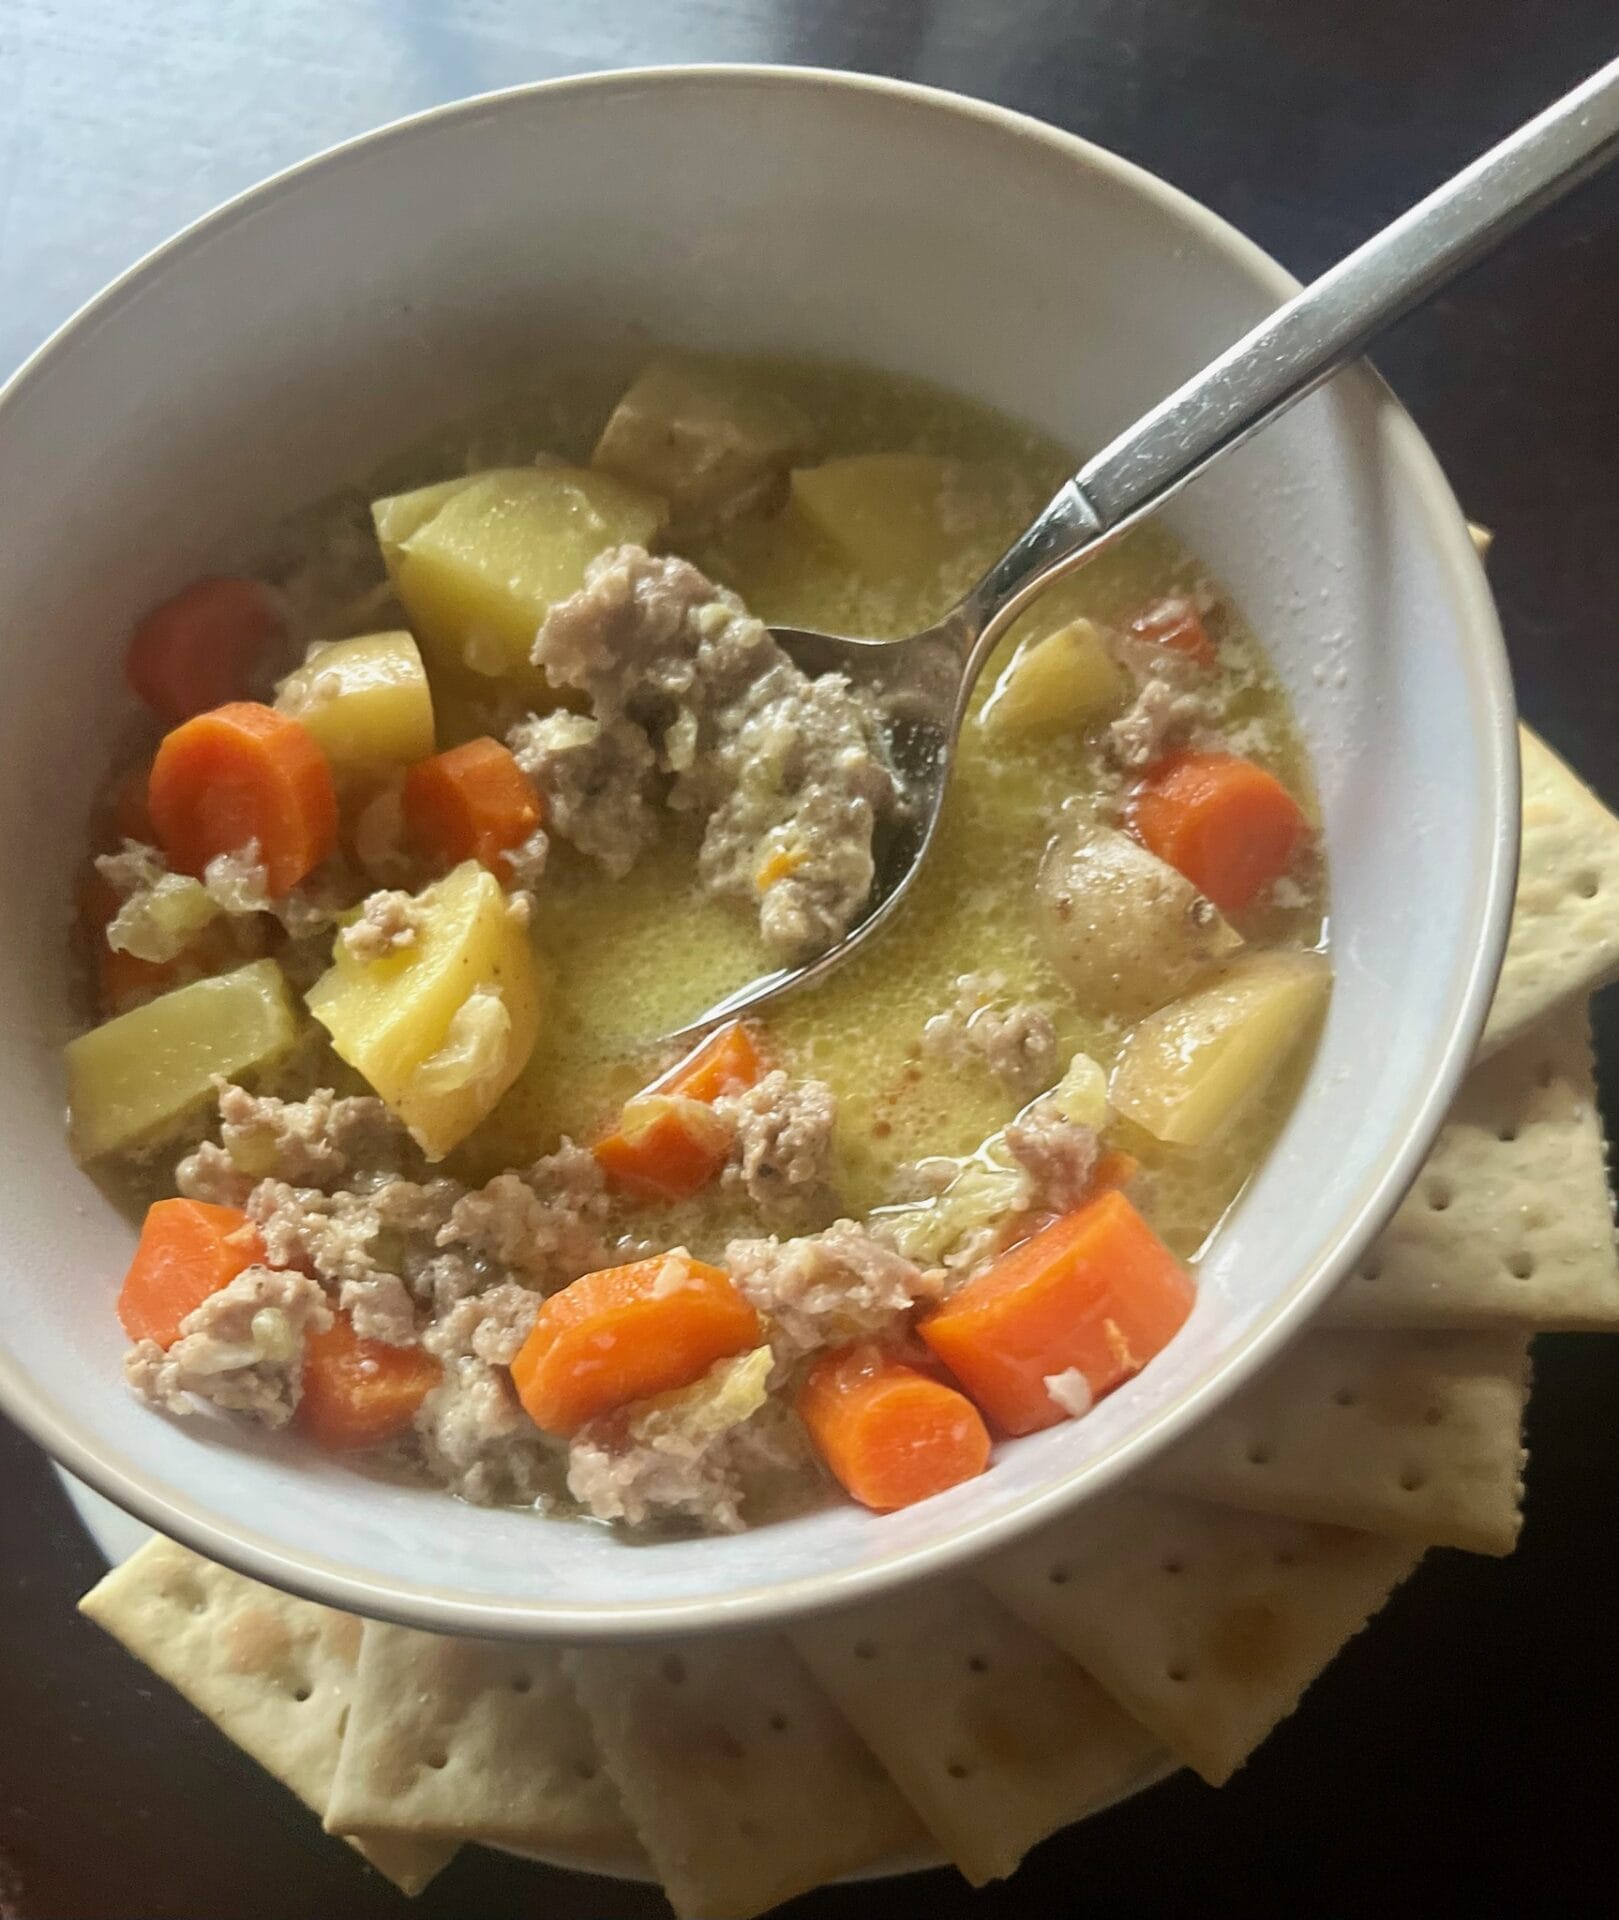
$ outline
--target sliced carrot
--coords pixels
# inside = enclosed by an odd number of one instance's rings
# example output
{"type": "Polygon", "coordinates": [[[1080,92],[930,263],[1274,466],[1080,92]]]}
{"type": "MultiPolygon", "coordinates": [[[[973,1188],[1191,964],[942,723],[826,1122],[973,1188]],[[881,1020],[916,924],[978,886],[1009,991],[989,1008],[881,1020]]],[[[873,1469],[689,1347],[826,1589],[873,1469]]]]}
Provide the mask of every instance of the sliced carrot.
{"type": "Polygon", "coordinates": [[[1196,603],[1187,595],[1173,594],[1151,603],[1131,620],[1128,630],[1132,636],[1186,655],[1203,668],[1212,669],[1217,663],[1217,651],[1196,603]]]}
{"type": "Polygon", "coordinates": [[[645,1089],[646,1094],[670,1094],[705,1102],[742,1091],[756,1083],[766,1069],[764,1056],[748,1027],[738,1020],[719,1028],[645,1089]]]}
{"type": "Polygon", "coordinates": [[[178,722],[250,693],[255,675],[285,636],[285,622],[273,594],[261,581],[236,577],[212,577],[199,580],[147,614],[134,629],[126,660],[127,679],[137,695],[165,720],[178,722]]]}
{"type": "Polygon", "coordinates": [[[249,1266],[264,1260],[264,1248],[257,1231],[239,1209],[179,1198],[157,1201],[147,1210],[135,1256],[122,1284],[116,1311],[131,1340],[152,1339],[166,1350],[178,1338],[184,1318],[249,1266]]]}
{"type": "Polygon", "coordinates": [[[1195,1296],[1188,1273],[1120,1191],[1104,1192],[1005,1254],[919,1325],[922,1338],[985,1411],[1010,1434],[1028,1433],[1068,1417],[1046,1386],[1047,1380],[1076,1368],[1097,1398],[1137,1373],[1170,1339],[1189,1315],[1195,1296]]]}
{"type": "Polygon", "coordinates": [[[401,1347],[357,1336],[349,1317],[339,1312],[328,1329],[305,1336],[300,1399],[295,1417],[297,1426],[320,1446],[337,1452],[377,1446],[408,1430],[420,1405],[441,1379],[441,1364],[418,1347],[401,1347]]]}
{"type": "Polygon", "coordinates": [[[402,799],[406,833],[414,852],[447,870],[471,857],[505,878],[503,854],[522,845],[542,822],[540,800],[509,750],[497,740],[483,736],[413,764],[405,776],[402,799]]]}
{"type": "Polygon", "coordinates": [[[668,1254],[585,1275],[547,1299],[510,1370],[520,1398],[534,1423],[547,1432],[568,1436],[590,1419],[631,1402],[691,1384],[716,1362],[758,1345],[762,1335],[758,1316],[726,1274],[678,1249],[668,1254]]]}
{"type": "Polygon", "coordinates": [[[1181,872],[1224,912],[1240,911],[1288,869],[1304,837],[1307,823],[1296,801],[1271,773],[1250,761],[1226,753],[1192,753],[1175,756],[1146,777],[1137,788],[1132,807],[1133,824],[1140,839],[1154,853],[1181,872]]]}
{"type": "Polygon", "coordinates": [[[865,1343],[831,1352],[816,1363],[797,1396],[796,1407],[818,1452],[841,1485],[859,1502],[882,1513],[907,1506],[981,1473],[989,1461],[990,1437],[977,1408],[958,1391],[865,1343]]]}
{"type": "Polygon", "coordinates": [[[696,1193],[717,1175],[729,1156],[734,1131],[708,1103],[675,1095],[644,1094],[626,1103],[616,1130],[595,1145],[595,1156],[612,1183],[624,1192],[651,1199],[677,1200],[696,1193]]]}
{"type": "Polygon", "coordinates": [[[710,1108],[723,1095],[745,1090],[759,1080],[766,1063],[752,1035],[741,1022],[733,1022],[704,1039],[698,1047],[626,1103],[618,1127],[594,1146],[595,1155],[612,1182],[624,1191],[650,1198],[681,1199],[696,1192],[719,1172],[729,1155],[732,1132],[710,1108]]]}
{"type": "Polygon", "coordinates": [[[194,717],[164,736],[153,765],[147,796],[159,843],[174,869],[200,877],[209,860],[257,844],[272,897],[285,895],[328,857],[336,843],[339,815],[329,763],[300,721],[257,703],[237,702],[194,717]]]}

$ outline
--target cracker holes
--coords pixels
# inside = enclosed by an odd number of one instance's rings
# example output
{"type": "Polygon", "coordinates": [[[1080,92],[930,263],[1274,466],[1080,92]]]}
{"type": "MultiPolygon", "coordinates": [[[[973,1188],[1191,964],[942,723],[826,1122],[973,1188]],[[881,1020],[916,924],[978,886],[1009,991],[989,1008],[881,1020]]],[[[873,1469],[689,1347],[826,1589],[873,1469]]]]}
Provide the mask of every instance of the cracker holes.
{"type": "Polygon", "coordinates": [[[577,1778],[582,1782],[588,1783],[593,1781],[597,1776],[597,1768],[590,1760],[580,1759],[575,1761],[573,1770],[577,1778]]]}
{"type": "Polygon", "coordinates": [[[1526,1250],[1520,1249],[1509,1255],[1505,1263],[1508,1273],[1514,1278],[1521,1281],[1528,1281],[1533,1277],[1536,1270],[1536,1263],[1533,1255],[1526,1250]]]}
{"type": "Polygon", "coordinates": [[[1342,1409],[1351,1409],[1359,1405],[1359,1395],[1351,1386],[1341,1386],[1332,1394],[1332,1401],[1334,1405],[1342,1409]]]}
{"type": "Polygon", "coordinates": [[[525,1695],[532,1690],[532,1679],[527,1673],[518,1673],[513,1675],[509,1683],[510,1689],[514,1694],[525,1695]]]}
{"type": "Polygon", "coordinates": [[[444,1770],[448,1763],[448,1755],[443,1749],[437,1749],[425,1755],[425,1763],[428,1768],[436,1772],[444,1770]]]}
{"type": "Polygon", "coordinates": [[[787,1716],[778,1711],[770,1714],[767,1720],[767,1725],[770,1731],[779,1734],[785,1734],[789,1729],[790,1723],[787,1716]]]}
{"type": "Polygon", "coordinates": [[[340,1711],[337,1722],[336,1729],[337,1740],[341,1742],[346,1733],[350,1717],[350,1707],[346,1704],[340,1711]]]}
{"type": "Polygon", "coordinates": [[[678,1686],[686,1682],[687,1672],[683,1659],[676,1655],[669,1655],[661,1661],[660,1671],[663,1678],[669,1685],[678,1686]]]}
{"type": "Polygon", "coordinates": [[[969,1656],[966,1664],[969,1671],[976,1675],[986,1675],[990,1670],[990,1662],[982,1654],[974,1654],[969,1656]]]}
{"type": "Polygon", "coordinates": [[[312,1698],[313,1690],[309,1684],[301,1683],[292,1689],[292,1698],[296,1704],[304,1704],[312,1698]]]}
{"type": "Polygon", "coordinates": [[[1049,1584],[1058,1587],[1066,1586],[1071,1577],[1069,1568],[1065,1565],[1059,1563],[1054,1565],[1048,1570],[1047,1577],[1049,1584]]]}
{"type": "Polygon", "coordinates": [[[1430,1427],[1436,1427],[1441,1424],[1444,1417],[1443,1409],[1435,1404],[1425,1409],[1423,1416],[1423,1423],[1430,1427]]]}
{"type": "Polygon", "coordinates": [[[945,1771],[949,1778],[958,1781],[964,1781],[969,1777],[971,1769],[960,1760],[952,1760],[946,1763],[945,1771]]]}
{"type": "Polygon", "coordinates": [[[1269,1464],[1273,1457],[1273,1449],[1268,1442],[1254,1442],[1247,1450],[1245,1457],[1248,1465],[1255,1467],[1263,1467],[1269,1464]]]}
{"type": "Polygon", "coordinates": [[[1290,1569],[1298,1565],[1300,1558],[1299,1552],[1294,1547],[1282,1547],[1277,1550],[1274,1556],[1274,1564],[1281,1569],[1290,1569]]]}
{"type": "Polygon", "coordinates": [[[1185,1561],[1175,1556],[1165,1557],[1161,1564],[1161,1570],[1163,1574],[1173,1577],[1183,1574],[1186,1569],[1185,1561]]]}
{"type": "Polygon", "coordinates": [[[744,1816],[737,1821],[737,1831],[740,1837],[746,1840],[755,1841],[763,1839],[763,1829],[757,1821],[750,1817],[744,1816]]]}
{"type": "Polygon", "coordinates": [[[1359,1271],[1361,1280],[1370,1283],[1374,1283],[1382,1278],[1384,1271],[1383,1261],[1379,1256],[1371,1255],[1362,1265],[1359,1271]]]}
{"type": "Polygon", "coordinates": [[[1173,1662],[1166,1667],[1166,1678],[1172,1683],[1178,1685],[1185,1684],[1190,1677],[1189,1669],[1183,1662],[1173,1662]]]}
{"type": "Polygon", "coordinates": [[[1600,877],[1594,870],[1587,869],[1577,875],[1574,882],[1575,890],[1580,898],[1588,901],[1597,898],[1601,886],[1600,877]]]}
{"type": "Polygon", "coordinates": [[[1448,1181],[1441,1179],[1433,1179],[1425,1187],[1425,1199],[1430,1210],[1434,1212],[1444,1212],[1451,1206],[1454,1196],[1453,1189],[1448,1181]]]}
{"type": "Polygon", "coordinates": [[[1508,1122],[1498,1128],[1496,1136],[1499,1143],[1503,1145],[1515,1144],[1519,1138],[1520,1130],[1516,1123],[1508,1122]]]}
{"type": "Polygon", "coordinates": [[[1420,1491],[1426,1485],[1426,1477],[1420,1470],[1408,1467],[1400,1474],[1398,1483],[1401,1491],[1413,1494],[1420,1491]]]}
{"type": "Polygon", "coordinates": [[[874,1659],[877,1653],[877,1648],[874,1642],[869,1639],[859,1639],[853,1643],[852,1649],[853,1655],[857,1660],[866,1661],[874,1659]]]}

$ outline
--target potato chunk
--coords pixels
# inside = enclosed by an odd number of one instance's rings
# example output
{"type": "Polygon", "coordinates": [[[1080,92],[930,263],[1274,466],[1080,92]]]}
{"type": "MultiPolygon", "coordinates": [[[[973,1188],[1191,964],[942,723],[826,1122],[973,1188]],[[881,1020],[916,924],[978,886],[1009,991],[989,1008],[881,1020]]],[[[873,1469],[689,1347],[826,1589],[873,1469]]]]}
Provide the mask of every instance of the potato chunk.
{"type": "Polygon", "coordinates": [[[912,453],[881,453],[840,458],[793,472],[792,501],[804,518],[868,578],[922,589],[934,581],[948,582],[952,593],[965,589],[1004,549],[1025,522],[1027,503],[1024,491],[999,467],[912,453]]]}
{"type": "Polygon", "coordinates": [[[441,1158],[486,1116],[528,1062],[539,1032],[541,977],[527,933],[508,912],[506,898],[492,873],[468,860],[416,897],[416,941],[380,958],[359,958],[339,939],[333,964],[308,993],[309,1009],[329,1032],[336,1050],[402,1119],[430,1158],[441,1158]]]}
{"type": "Polygon", "coordinates": [[[430,655],[489,677],[511,677],[530,687],[544,684],[528,658],[536,631],[551,605],[580,589],[589,562],[608,547],[651,541],[668,517],[663,500],[604,473],[557,465],[489,470],[374,503],[373,516],[386,563],[415,632],[430,655]]]}
{"type": "Polygon", "coordinates": [[[389,764],[407,764],[431,755],[436,742],[431,691],[416,642],[408,632],[394,631],[311,645],[304,663],[279,683],[275,706],[303,722],[336,771],[344,772],[389,764]]]}
{"type": "Polygon", "coordinates": [[[1270,952],[1244,956],[1213,981],[1142,1020],[1127,1037],[1111,1076],[1110,1096],[1115,1109],[1167,1144],[1196,1148],[1213,1138],[1245,1105],[1263,1092],[1297,1046],[1313,1033],[1330,988],[1330,968],[1324,956],[1311,952],[1270,952]]]}
{"type": "Polygon", "coordinates": [[[1085,1007],[1132,1017],[1162,1005],[1242,945],[1241,938],[1185,877],[1123,833],[1076,814],[1065,817],[1042,859],[1037,882],[1038,922],[1048,957],[1085,1007]]]}
{"type": "Polygon", "coordinates": [[[1010,740],[1078,729],[1122,708],[1129,693],[1129,679],[1109,654],[1099,631],[1090,620],[1078,618],[1042,636],[1024,642],[1001,673],[979,715],[979,723],[995,738],[1010,740]]]}
{"type": "Polygon", "coordinates": [[[72,1136],[79,1154],[88,1159],[161,1137],[210,1099],[215,1075],[230,1078],[274,1064],[292,1048],[298,1029],[291,992],[278,964],[267,959],[175,989],[72,1040],[65,1049],[72,1136]]]}
{"type": "Polygon", "coordinates": [[[743,369],[697,355],[667,354],[654,359],[628,388],[610,417],[592,457],[593,468],[666,498],[681,531],[696,531],[728,515],[764,501],[785,484],[789,466],[808,444],[807,424],[797,409],[743,369]]]}

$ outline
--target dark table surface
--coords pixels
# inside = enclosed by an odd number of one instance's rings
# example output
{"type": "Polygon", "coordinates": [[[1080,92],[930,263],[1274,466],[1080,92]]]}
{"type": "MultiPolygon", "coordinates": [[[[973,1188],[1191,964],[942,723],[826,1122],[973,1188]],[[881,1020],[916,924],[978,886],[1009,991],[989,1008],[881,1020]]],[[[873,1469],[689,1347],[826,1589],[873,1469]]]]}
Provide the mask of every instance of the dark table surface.
{"type": "MultiPolygon", "coordinates": [[[[758,59],[861,68],[982,94],[1089,136],[1187,188],[1307,277],[1616,50],[1616,0],[707,0],[280,0],[0,0],[0,373],[110,275],[213,201],[337,138],[444,98],[563,73],[665,60],[758,59]]],[[[1520,1551],[1504,1564],[1438,1552],[1240,1776],[1218,1794],[1183,1776],[1040,1847],[1008,1884],[975,1895],[945,1873],[811,1896],[789,1910],[805,1920],[1057,1914],[1083,1904],[1102,1914],[1497,1912],[1530,1900],[1561,1914],[1615,1909],[1608,1883],[1619,1666],[1613,1657],[1619,1602],[1619,1343],[1562,1337],[1538,1343],[1528,1521],[1520,1551]]],[[[307,1815],[72,1610],[100,1568],[40,1453],[0,1426],[0,1920],[286,1920],[295,1915],[483,1920],[536,1913],[618,1920],[666,1912],[656,1894],[467,1851],[414,1907],[315,1829],[307,1815]]],[[[1552,214],[1386,341],[1377,360],[1432,441],[1470,514],[1498,532],[1491,564],[1526,716],[1613,802],[1619,792],[1619,172],[1552,214]]],[[[1619,1116],[1619,996],[1598,1020],[1607,1112],[1619,1116]]]]}

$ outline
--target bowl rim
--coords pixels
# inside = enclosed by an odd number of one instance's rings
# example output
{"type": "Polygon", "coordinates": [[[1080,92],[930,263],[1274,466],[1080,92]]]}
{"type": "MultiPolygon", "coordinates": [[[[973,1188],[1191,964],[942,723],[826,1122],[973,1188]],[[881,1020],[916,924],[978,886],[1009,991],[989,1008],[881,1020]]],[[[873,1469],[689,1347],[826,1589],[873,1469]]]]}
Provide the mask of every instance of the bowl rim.
{"type": "MultiPolygon", "coordinates": [[[[1469,639],[1463,666],[1479,716],[1481,757],[1495,803],[1474,824],[1480,852],[1472,915],[1479,937],[1451,985],[1451,1022],[1430,1084],[1404,1137],[1387,1145],[1320,1254],[1262,1314],[1237,1352],[1207,1372],[1148,1426],[999,1514],[964,1520],[934,1541],[851,1568],[710,1595],[612,1604],[481,1598],[437,1581],[397,1585],[338,1560],[292,1549],[248,1524],[221,1525],[195,1500],[110,1456],[0,1351],[0,1409],[71,1473],[146,1524],[242,1574],[318,1602],[428,1630],[510,1639],[629,1640],[757,1627],[840,1608],[952,1570],[1113,1486],[1183,1435],[1277,1355],[1349,1270],[1394,1211],[1420,1170],[1482,1035],[1505,947],[1516,885],[1520,810],[1516,707],[1497,611],[1461,510],[1432,450],[1380,376],[1363,362],[1337,377],[1361,384],[1384,438],[1385,458],[1402,466],[1422,501],[1422,524],[1469,639]]],[[[431,129],[506,111],[554,94],[719,86],[876,95],[907,109],[964,119],[1036,143],[1138,195],[1190,227],[1281,302],[1301,284],[1264,250],[1203,204],[1130,160],[1032,116],[936,86],[814,66],[720,62],[600,70],[498,89],[431,107],[331,145],[226,200],[146,253],[61,324],[0,385],[0,415],[81,332],[106,322],[151,278],[210,236],[290,193],[310,173],[342,166],[431,129]]]]}

